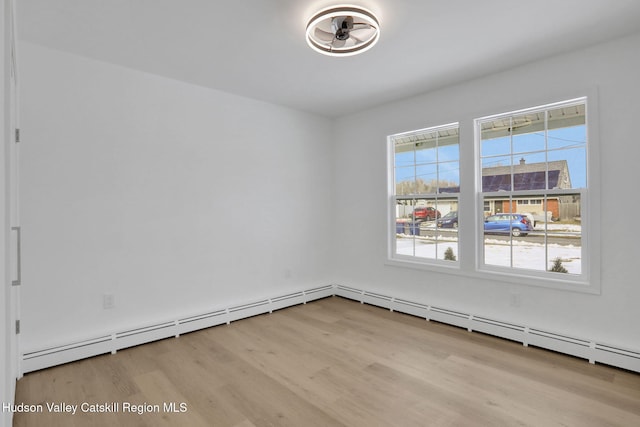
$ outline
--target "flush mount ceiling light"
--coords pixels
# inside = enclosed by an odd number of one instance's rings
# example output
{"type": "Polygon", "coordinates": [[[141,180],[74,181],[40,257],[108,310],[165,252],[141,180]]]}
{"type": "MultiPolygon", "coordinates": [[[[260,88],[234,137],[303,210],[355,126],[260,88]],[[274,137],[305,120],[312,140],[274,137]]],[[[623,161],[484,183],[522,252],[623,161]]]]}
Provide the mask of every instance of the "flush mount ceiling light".
{"type": "Polygon", "coordinates": [[[378,41],[380,32],[378,19],[373,13],[361,7],[344,5],[323,9],[309,19],[306,30],[306,36],[307,42],[311,48],[323,54],[333,56],[349,56],[364,52],[372,47],[378,41]]]}

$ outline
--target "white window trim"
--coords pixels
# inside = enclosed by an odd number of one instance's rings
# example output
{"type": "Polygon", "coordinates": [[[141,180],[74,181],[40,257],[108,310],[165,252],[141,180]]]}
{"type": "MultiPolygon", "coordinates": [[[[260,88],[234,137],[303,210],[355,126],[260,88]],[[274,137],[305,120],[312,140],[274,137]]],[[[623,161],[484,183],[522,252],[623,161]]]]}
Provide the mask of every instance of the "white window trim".
{"type": "Polygon", "coordinates": [[[600,202],[601,187],[600,150],[600,135],[598,119],[598,91],[596,87],[572,92],[566,96],[556,96],[553,100],[539,99],[530,102],[526,101],[503,108],[492,108],[484,114],[477,111],[472,116],[468,114],[458,118],[460,137],[460,165],[461,169],[459,202],[460,224],[458,238],[458,260],[454,262],[395,256],[395,215],[394,198],[395,190],[394,167],[394,147],[387,138],[387,158],[388,184],[387,253],[385,265],[454,275],[474,279],[480,279],[488,283],[497,282],[509,285],[524,285],[573,292],[595,294],[601,294],[601,225],[600,202]],[[586,123],[588,135],[587,152],[587,191],[575,190],[581,194],[582,211],[586,213],[582,229],[583,258],[583,273],[578,277],[573,275],[567,278],[541,271],[517,270],[494,267],[488,269],[482,265],[483,226],[481,217],[474,213],[484,213],[481,191],[477,188],[481,181],[478,177],[481,173],[478,165],[479,153],[475,122],[480,117],[484,118],[523,111],[560,104],[579,98],[587,98],[586,123]],[[462,148],[473,146],[472,150],[462,148]]]}

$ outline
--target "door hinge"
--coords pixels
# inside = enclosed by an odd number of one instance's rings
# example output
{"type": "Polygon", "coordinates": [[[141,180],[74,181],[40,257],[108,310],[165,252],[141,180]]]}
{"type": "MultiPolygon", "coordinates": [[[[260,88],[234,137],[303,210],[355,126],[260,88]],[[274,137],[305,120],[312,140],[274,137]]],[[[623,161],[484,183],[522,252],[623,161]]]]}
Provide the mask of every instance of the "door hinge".
{"type": "Polygon", "coordinates": [[[17,128],[15,130],[15,142],[18,143],[20,142],[20,130],[21,129],[17,128]]]}
{"type": "Polygon", "coordinates": [[[20,320],[16,320],[15,325],[16,335],[20,334],[20,320]]]}

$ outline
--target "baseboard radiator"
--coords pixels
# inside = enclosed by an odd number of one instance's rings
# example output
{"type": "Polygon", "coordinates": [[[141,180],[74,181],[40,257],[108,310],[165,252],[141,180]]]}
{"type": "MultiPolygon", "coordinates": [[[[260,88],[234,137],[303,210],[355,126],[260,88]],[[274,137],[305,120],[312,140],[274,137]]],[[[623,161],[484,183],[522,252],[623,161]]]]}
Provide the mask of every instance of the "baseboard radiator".
{"type": "Polygon", "coordinates": [[[600,363],[633,371],[640,372],[640,351],[621,348],[585,339],[568,336],[557,332],[545,331],[531,327],[493,319],[449,309],[396,298],[390,296],[336,284],[335,295],[368,304],[411,315],[452,325],[466,329],[471,332],[476,331],[522,343],[525,346],[534,346],[578,357],[587,360],[591,363],[600,363]]]}
{"type": "Polygon", "coordinates": [[[547,331],[450,309],[397,298],[387,295],[376,293],[341,285],[324,286],[215,310],[195,315],[137,327],[45,349],[23,353],[21,363],[21,374],[107,353],[114,353],[122,349],[211,327],[230,323],[237,320],[254,316],[332,296],[338,296],[395,311],[464,328],[471,332],[476,331],[519,342],[526,346],[536,346],[585,359],[592,363],[600,363],[633,371],[640,372],[640,351],[629,349],[569,336],[556,332],[547,331]]]}
{"type": "Polygon", "coordinates": [[[223,308],[182,318],[172,319],[152,324],[142,325],[100,336],[35,351],[26,352],[22,354],[20,375],[30,372],[74,361],[107,353],[116,353],[118,350],[184,334],[198,330],[229,323],[245,318],[268,313],[291,306],[302,304],[319,299],[335,295],[335,285],[327,285],[237,305],[223,308]]]}

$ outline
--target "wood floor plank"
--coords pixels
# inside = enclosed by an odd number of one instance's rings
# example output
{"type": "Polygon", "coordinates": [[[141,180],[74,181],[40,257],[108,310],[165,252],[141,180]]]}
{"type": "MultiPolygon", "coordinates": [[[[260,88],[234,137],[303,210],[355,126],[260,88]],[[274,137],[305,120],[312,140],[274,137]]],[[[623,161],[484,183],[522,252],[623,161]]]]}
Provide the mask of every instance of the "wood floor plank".
{"type": "Polygon", "coordinates": [[[17,383],[16,402],[45,405],[57,402],[103,404],[114,402],[120,406],[116,412],[97,413],[89,411],[63,414],[48,412],[14,414],[14,426],[196,426],[239,427],[288,426],[497,426],[640,426],[640,375],[517,343],[339,298],[333,297],[169,339],[28,374],[17,383]],[[147,411],[124,410],[124,404],[142,409],[147,411]]]}

